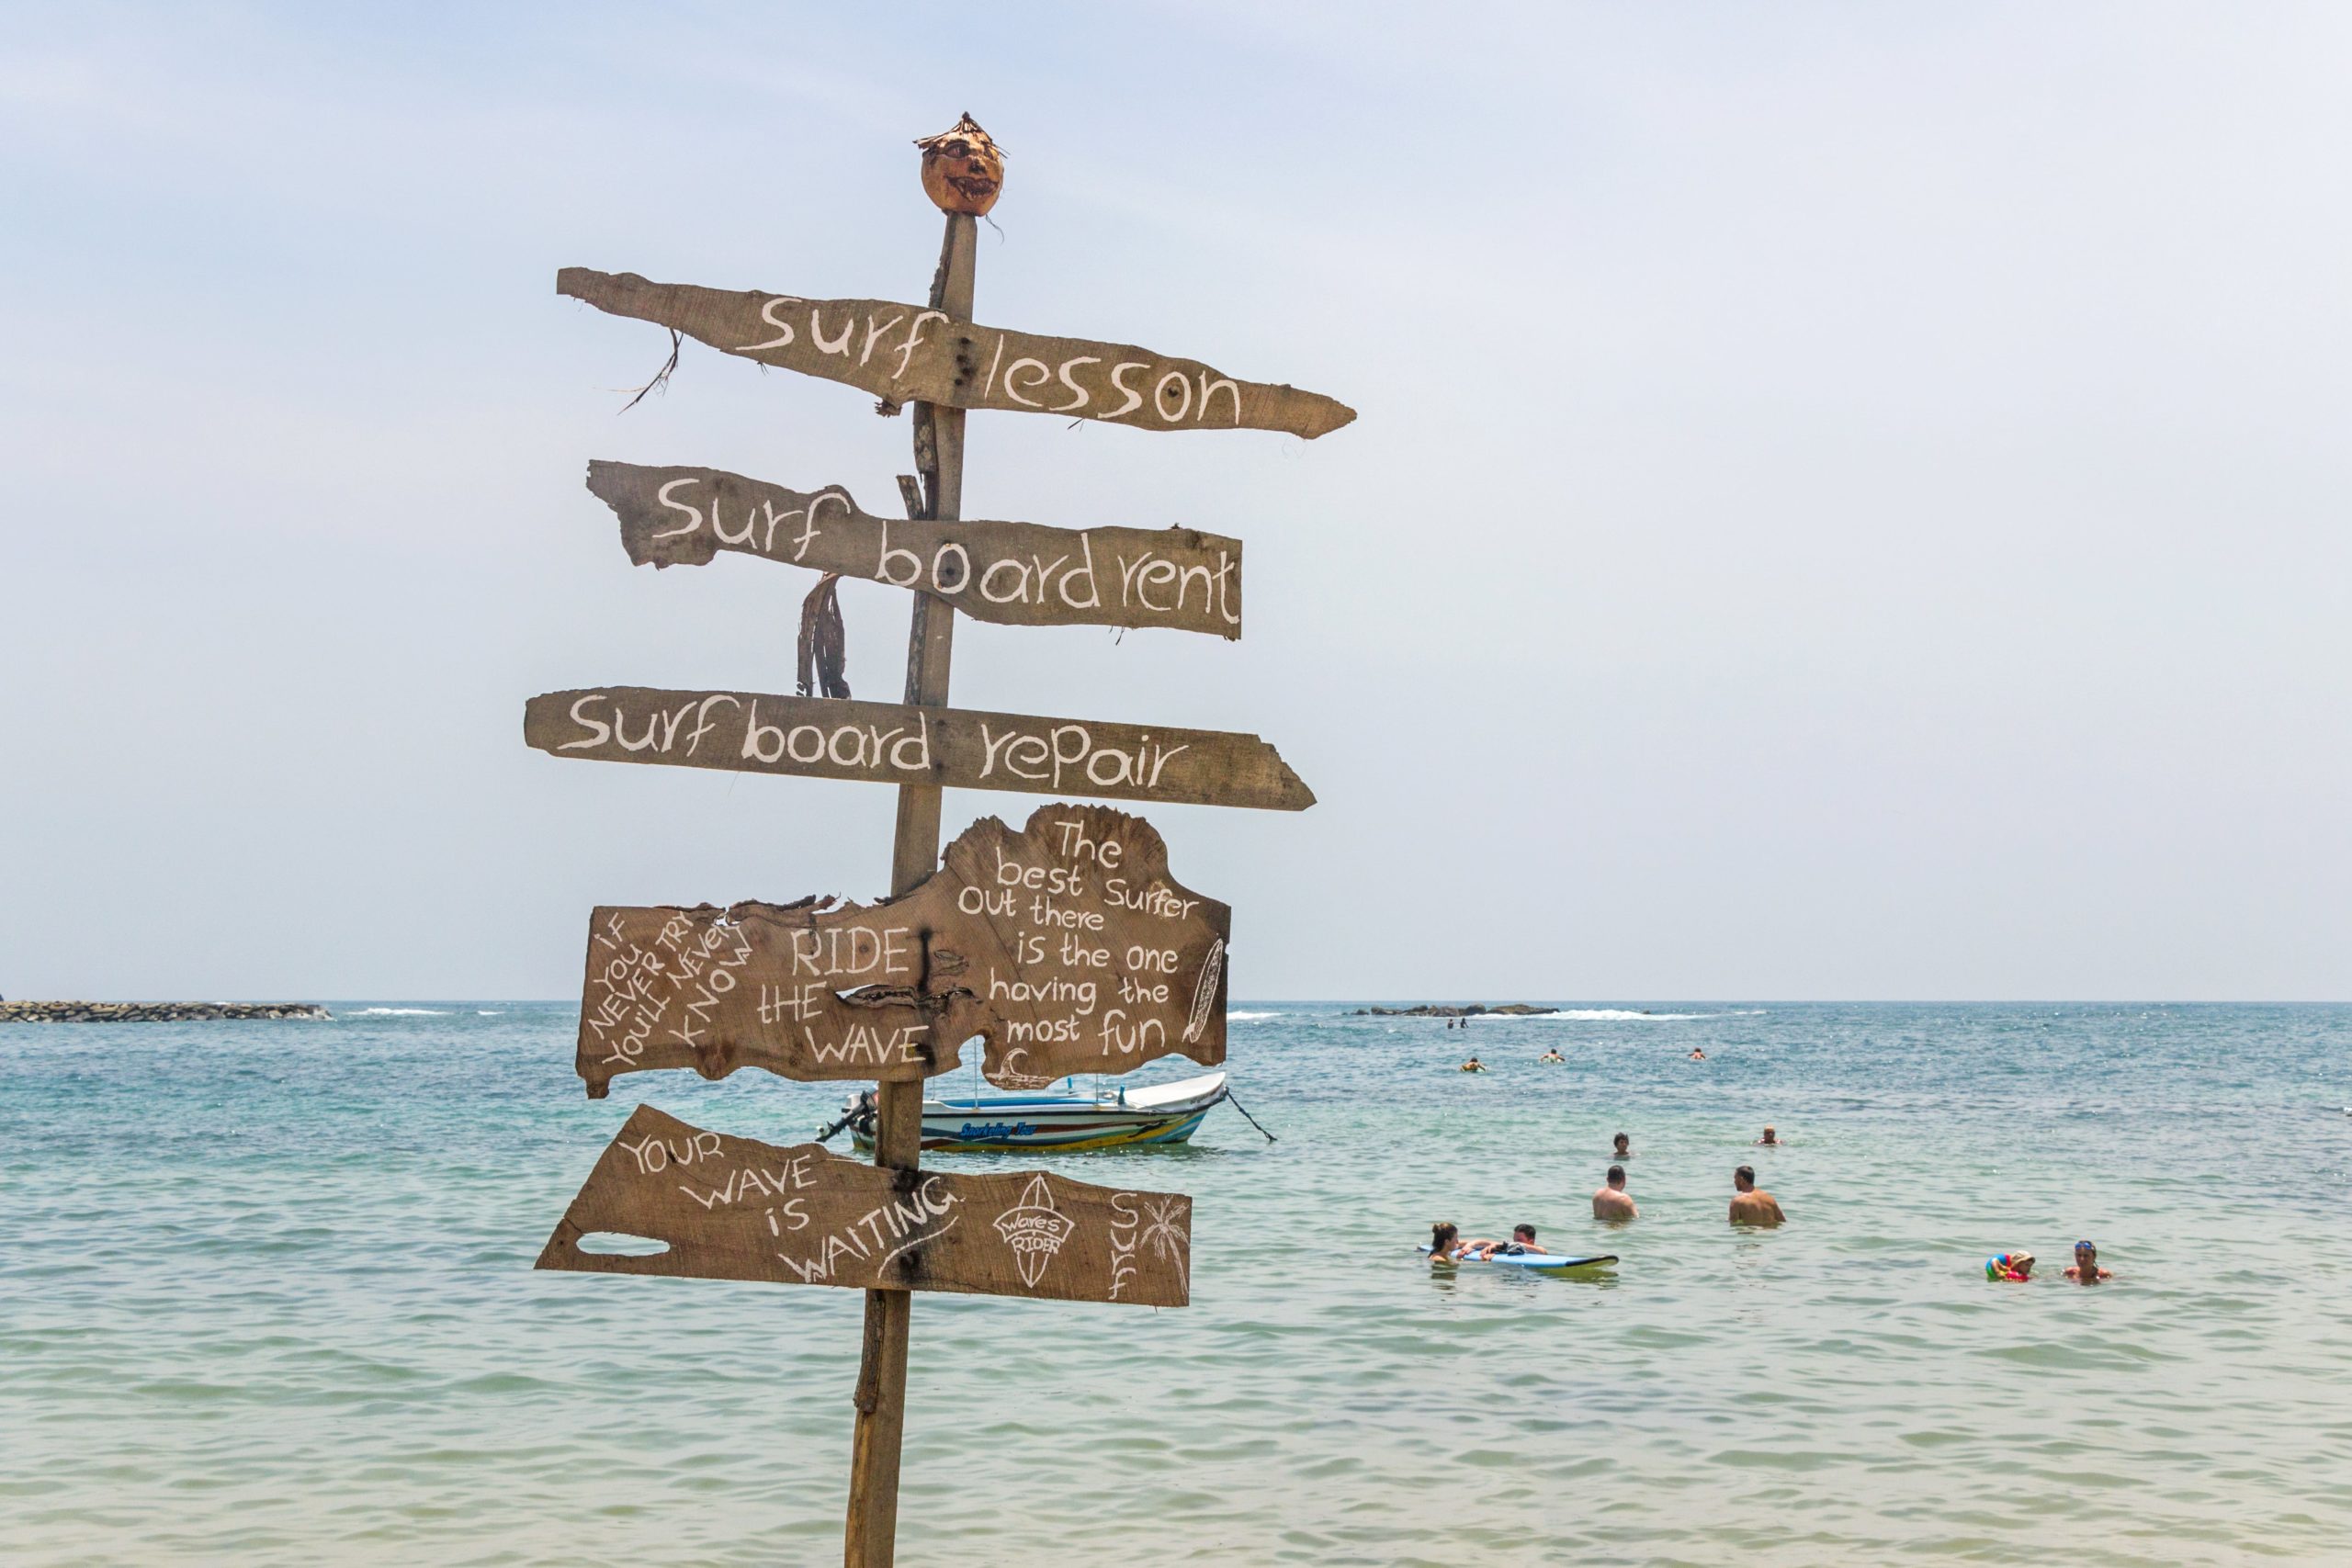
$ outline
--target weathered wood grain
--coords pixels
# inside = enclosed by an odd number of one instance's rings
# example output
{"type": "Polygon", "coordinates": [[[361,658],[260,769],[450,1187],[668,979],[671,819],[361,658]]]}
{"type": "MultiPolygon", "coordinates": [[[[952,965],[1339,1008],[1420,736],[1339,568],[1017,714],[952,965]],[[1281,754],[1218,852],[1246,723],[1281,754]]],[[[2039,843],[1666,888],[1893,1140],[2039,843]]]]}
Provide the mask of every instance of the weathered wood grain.
{"type": "Polygon", "coordinates": [[[726,550],[933,593],[975,619],[1008,625],[1102,625],[1126,627],[1166,626],[1238,638],[1241,626],[1240,541],[1182,528],[1155,531],[1125,527],[1065,529],[1019,522],[897,520],[864,513],[842,486],[807,493],[713,468],[595,461],[589,465],[587,486],[617,514],[623,545],[636,565],[702,565],[726,550]]]}
{"type": "Polygon", "coordinates": [[[955,321],[945,311],[874,299],[811,299],[761,291],[729,291],[571,267],[558,273],[558,292],[611,313],[665,325],[731,355],[851,385],[890,402],[1050,413],[1157,430],[1244,428],[1281,431],[1311,439],[1350,423],[1355,412],[1329,397],[1283,385],[1240,381],[1199,362],[1128,345],[1013,332],[955,321]]]}
{"type": "Polygon", "coordinates": [[[1314,805],[1314,795],[1270,746],[1253,735],[741,692],[682,691],[616,686],[542,694],[526,704],[524,736],[530,746],[559,757],[865,781],[1299,811],[1314,805]]]}
{"type": "Polygon", "coordinates": [[[605,1150],[537,1260],[541,1269],[703,1278],[905,1291],[931,1291],[1173,1307],[1188,1304],[1191,1199],[1182,1195],[1099,1187],[1041,1172],[967,1174],[890,1169],[832,1155],[815,1143],[786,1148],[696,1128],[650,1106],[640,1104],[605,1150]],[[581,1250],[581,1238],[601,1233],[666,1242],[667,1250],[640,1256],[581,1250]]]}
{"type": "Polygon", "coordinates": [[[1225,1058],[1228,906],[1186,889],[1169,874],[1165,843],[1148,822],[1103,806],[1041,807],[1018,833],[995,817],[980,819],[946,847],[940,869],[905,896],[866,907],[810,898],[787,906],[745,901],[730,908],[598,907],[592,916],[576,1049],[576,1069],[597,1099],[620,1072],[687,1067],[715,1079],[749,1066],[797,1079],[911,1081],[954,1070],[971,1038],[983,1039],[987,1077],[1002,1087],[1035,1086],[1074,1072],[1124,1073],[1170,1053],[1213,1066],[1225,1058]]]}

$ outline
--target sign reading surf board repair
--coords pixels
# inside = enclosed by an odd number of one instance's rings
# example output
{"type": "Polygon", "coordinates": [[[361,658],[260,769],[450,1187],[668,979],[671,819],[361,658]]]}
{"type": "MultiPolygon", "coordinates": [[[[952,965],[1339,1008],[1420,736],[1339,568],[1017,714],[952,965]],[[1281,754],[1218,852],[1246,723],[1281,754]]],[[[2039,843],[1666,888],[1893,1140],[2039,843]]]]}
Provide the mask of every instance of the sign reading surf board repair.
{"type": "Polygon", "coordinates": [[[1041,1172],[966,1174],[890,1169],[831,1154],[818,1144],[784,1147],[696,1128],[650,1106],[639,1105],[609,1145],[550,1237],[537,1264],[541,1269],[691,1277],[874,1289],[933,1291],[1174,1307],[1188,1303],[1191,1200],[1182,1195],[1099,1187],[1041,1172]],[[629,1236],[667,1244],[663,1251],[636,1254],[582,1249],[583,1236],[629,1236]]]}
{"type": "Polygon", "coordinates": [[[633,563],[662,566],[707,564],[722,549],[929,592],[975,619],[1011,625],[1100,625],[1125,627],[1165,626],[1238,638],[1241,630],[1240,541],[1187,529],[1092,528],[1070,530],[1017,522],[971,521],[950,525],[891,519],[864,513],[842,486],[805,493],[720,470],[597,461],[590,463],[587,486],[618,515],[623,543],[633,563]]]}
{"type": "Polygon", "coordinates": [[[1270,745],[1252,735],[743,692],[682,691],[616,686],[544,694],[527,703],[524,736],[530,746],[560,757],[925,785],[1295,810],[1312,806],[1315,795],[1270,745]]]}
{"type": "Polygon", "coordinates": [[[559,272],[558,291],[610,313],[656,322],[732,355],[847,384],[895,404],[918,400],[946,408],[1036,412],[1156,430],[1261,429],[1315,438],[1352,422],[1355,412],[1333,399],[1295,388],[1238,380],[1200,363],[1136,347],[1001,330],[955,321],[941,310],[872,299],[815,300],[786,295],[650,282],[641,276],[571,267],[559,272]]]}
{"type": "Polygon", "coordinates": [[[1075,1072],[1122,1074],[1170,1053],[1213,1066],[1225,1059],[1227,907],[1173,881],[1161,836],[1144,820],[1104,807],[1040,807],[1018,833],[993,817],[976,823],[947,847],[940,870],[907,895],[869,907],[808,899],[796,904],[596,908],[592,918],[575,1065],[592,1097],[602,1098],[617,1073],[688,1067],[714,1079],[748,1066],[796,1079],[914,1080],[956,1069],[965,1042],[983,1040],[987,1077],[1002,1087],[1036,1086],[1075,1072]]]}

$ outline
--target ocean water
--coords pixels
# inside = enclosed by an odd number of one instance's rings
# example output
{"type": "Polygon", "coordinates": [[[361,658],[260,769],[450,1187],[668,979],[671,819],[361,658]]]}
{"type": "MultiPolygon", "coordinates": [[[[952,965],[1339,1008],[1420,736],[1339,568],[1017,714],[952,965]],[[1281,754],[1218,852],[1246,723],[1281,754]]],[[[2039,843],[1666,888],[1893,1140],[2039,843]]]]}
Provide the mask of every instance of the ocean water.
{"type": "MultiPolygon", "coordinates": [[[[2352,1562],[2352,1007],[1589,1005],[1561,1018],[1472,1024],[1353,1018],[1339,1004],[1238,1004],[1230,1059],[1241,1098],[1279,1143],[1221,1108],[1189,1149],[1032,1162],[1196,1197],[1193,1306],[1177,1311],[918,1296],[899,1542],[906,1563],[1891,1563],[2057,1558],[2098,1564],[2352,1562]],[[1622,1256],[1597,1281],[1434,1274],[1411,1250],[1440,1217],[1488,1235],[1529,1220],[1552,1246],[1622,1256]],[[1985,1282],[1988,1252],[2030,1248],[2053,1276],[2076,1235],[2095,1237],[2118,1278],[2102,1289],[1985,1282]],[[1616,1129],[1633,1134],[1634,1224],[1597,1227],[1588,1207],[1616,1129]],[[1747,1159],[1790,1214],[1779,1232],[1736,1234],[1724,1222],[1732,1168],[1747,1159]],[[1769,1120],[1788,1146],[1749,1146],[1769,1120]],[[1490,1075],[1453,1070],[1475,1048],[1490,1075]]],[[[800,1142],[839,1100],[839,1088],[639,1074],[592,1103],[571,1075],[569,1007],[486,1002],[338,1006],[332,1023],[0,1027],[0,1559],[11,1564],[747,1564],[837,1562],[862,1303],[853,1291],[532,1272],[536,1252],[605,1143],[639,1097],[718,1130],[800,1142]]]]}

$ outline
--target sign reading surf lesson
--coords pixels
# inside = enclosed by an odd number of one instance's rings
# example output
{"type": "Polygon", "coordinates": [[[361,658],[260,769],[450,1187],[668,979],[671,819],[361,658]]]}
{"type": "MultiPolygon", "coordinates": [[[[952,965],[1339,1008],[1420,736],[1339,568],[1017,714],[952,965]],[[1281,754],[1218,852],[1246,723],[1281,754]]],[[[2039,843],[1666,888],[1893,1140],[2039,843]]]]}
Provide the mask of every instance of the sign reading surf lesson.
{"type": "Polygon", "coordinates": [[[1174,878],[1165,840],[1144,818],[1097,804],[1045,805],[1018,828],[983,817],[940,851],[944,788],[1298,811],[1315,796],[1272,747],[1252,734],[965,710],[946,705],[955,615],[1011,626],[1089,625],[1240,637],[1243,558],[1239,540],[1188,527],[962,520],[967,410],[1035,412],[1154,431],[1254,430],[1321,437],[1355,417],[1335,399],[1150,349],[978,325],[973,318],[976,222],[1001,193],[1003,152],[968,116],[922,147],[922,184],[947,220],[927,305],[718,289],[572,267],[559,273],[558,291],[613,315],[650,321],[694,339],[729,355],[859,388],[891,415],[912,404],[916,475],[899,477],[903,520],[865,512],[840,483],[807,491],[710,468],[591,462],[587,478],[635,564],[703,566],[725,552],[822,573],[802,611],[798,693],[604,685],[545,694],[526,705],[525,740],[552,757],[885,783],[899,789],[889,897],[867,906],[828,898],[594,908],[590,919],[574,1063],[593,1099],[621,1074],[676,1068],[714,1079],[750,1066],[799,1080],[868,1080],[874,1163],[709,1131],[639,1104],[598,1159],[539,1257],[541,1269],[842,1286],[867,1292],[844,1545],[848,1563],[876,1568],[892,1562],[911,1292],[938,1291],[1175,1307],[1189,1301],[1192,1201],[1033,1171],[938,1173],[921,1167],[922,1083],[978,1055],[991,1084],[1033,1089],[1074,1073],[1120,1074],[1172,1054],[1209,1066],[1225,1060],[1230,909],[1174,878]],[[850,699],[833,581],[844,575],[908,590],[913,612],[903,702],[850,699]]]}

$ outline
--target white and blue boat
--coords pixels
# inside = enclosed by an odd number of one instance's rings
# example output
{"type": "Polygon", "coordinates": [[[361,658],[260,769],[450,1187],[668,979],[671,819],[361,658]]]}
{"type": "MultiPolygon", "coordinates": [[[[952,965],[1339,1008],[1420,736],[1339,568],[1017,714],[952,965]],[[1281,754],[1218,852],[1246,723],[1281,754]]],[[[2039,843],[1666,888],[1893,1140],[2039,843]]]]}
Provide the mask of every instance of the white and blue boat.
{"type": "MultiPolygon", "coordinates": [[[[1098,1081],[1083,1089],[1076,1078],[1067,1078],[1036,1092],[931,1099],[923,1100],[922,1146],[925,1151],[970,1152],[1056,1150],[1069,1152],[1136,1146],[1179,1145],[1189,1141],[1211,1109],[1229,1097],[1226,1073],[1216,1073],[1141,1088],[1098,1081]]],[[[845,1121],[859,1149],[873,1147],[873,1127],[870,1097],[862,1095],[848,1102],[845,1121]]]]}

